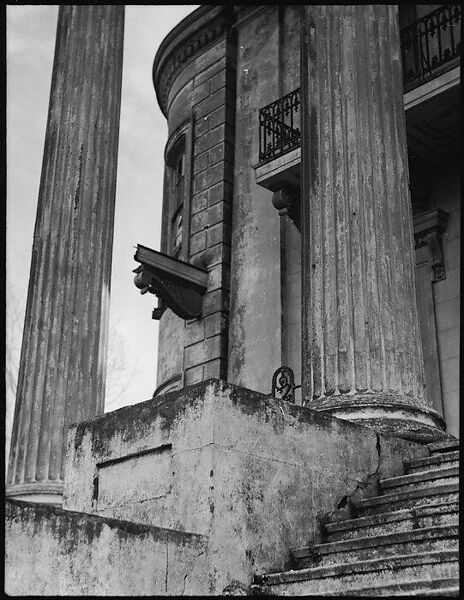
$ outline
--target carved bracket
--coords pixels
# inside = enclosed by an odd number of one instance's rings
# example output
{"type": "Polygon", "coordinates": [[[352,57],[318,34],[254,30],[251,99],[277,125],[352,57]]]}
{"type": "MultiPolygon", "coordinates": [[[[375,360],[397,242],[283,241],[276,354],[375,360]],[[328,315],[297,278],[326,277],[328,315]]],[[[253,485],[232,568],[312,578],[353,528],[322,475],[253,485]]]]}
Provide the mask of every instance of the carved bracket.
{"type": "Polygon", "coordinates": [[[289,186],[285,186],[273,193],[272,200],[273,205],[278,211],[280,216],[288,216],[294,223],[300,232],[300,204],[298,192],[289,186]]]}
{"type": "Polygon", "coordinates": [[[160,300],[160,306],[153,311],[153,318],[160,318],[164,309],[163,304],[171,309],[175,314],[184,319],[198,318],[202,315],[203,303],[203,297],[207,287],[207,272],[203,269],[194,266],[138,244],[134,259],[142,264],[132,272],[136,273],[134,280],[135,285],[140,289],[142,294],[149,292],[156,295],[160,300]]]}
{"type": "Polygon", "coordinates": [[[445,230],[448,217],[448,213],[438,208],[415,216],[414,219],[414,226],[415,248],[419,248],[426,245],[430,253],[430,258],[433,275],[433,282],[439,281],[446,278],[445,264],[444,257],[442,235],[445,230]]]}

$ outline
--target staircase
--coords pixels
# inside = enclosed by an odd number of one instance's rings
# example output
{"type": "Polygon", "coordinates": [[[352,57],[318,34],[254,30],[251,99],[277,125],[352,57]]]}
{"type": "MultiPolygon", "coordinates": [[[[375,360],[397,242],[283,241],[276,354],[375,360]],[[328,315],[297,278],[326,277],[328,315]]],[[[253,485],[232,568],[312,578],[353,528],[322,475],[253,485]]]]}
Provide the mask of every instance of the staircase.
{"type": "Polygon", "coordinates": [[[408,596],[459,596],[458,538],[458,491],[459,447],[456,439],[443,442],[428,444],[430,455],[404,464],[404,474],[379,481],[379,496],[361,500],[352,506],[351,518],[325,524],[325,543],[291,550],[295,569],[258,577],[252,591],[258,595],[377,596],[403,595],[408,596]]]}

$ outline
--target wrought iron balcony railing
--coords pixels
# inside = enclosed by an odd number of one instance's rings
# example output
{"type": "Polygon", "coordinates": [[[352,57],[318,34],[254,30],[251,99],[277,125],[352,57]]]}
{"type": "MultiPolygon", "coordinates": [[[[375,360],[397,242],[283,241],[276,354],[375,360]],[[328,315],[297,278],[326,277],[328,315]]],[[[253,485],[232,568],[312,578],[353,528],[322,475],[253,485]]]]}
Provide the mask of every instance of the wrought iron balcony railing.
{"type": "Polygon", "coordinates": [[[300,98],[300,89],[297,89],[261,109],[259,113],[260,130],[259,151],[259,161],[264,162],[271,160],[280,156],[291,150],[300,146],[300,107],[301,103],[300,98]]]}
{"type": "Polygon", "coordinates": [[[407,91],[425,82],[451,67],[452,60],[458,64],[461,46],[461,5],[443,5],[400,31],[403,72],[403,80],[404,90],[407,91]]]}
{"type": "MultiPolygon", "coordinates": [[[[460,26],[461,22],[461,5],[444,5],[400,31],[403,69],[403,86],[405,92],[423,83],[458,64],[461,46],[460,26]]],[[[259,110],[260,131],[259,148],[259,162],[264,163],[279,157],[300,146],[301,133],[300,128],[300,111],[301,105],[300,90],[299,88],[259,110]]]]}

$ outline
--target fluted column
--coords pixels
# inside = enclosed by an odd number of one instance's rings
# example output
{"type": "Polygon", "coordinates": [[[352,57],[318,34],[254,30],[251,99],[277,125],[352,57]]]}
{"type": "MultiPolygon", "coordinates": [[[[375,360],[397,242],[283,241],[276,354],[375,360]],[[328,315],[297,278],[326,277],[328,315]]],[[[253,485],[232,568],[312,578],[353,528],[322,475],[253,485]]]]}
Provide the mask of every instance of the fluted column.
{"type": "Polygon", "coordinates": [[[103,411],[105,380],[105,368],[113,231],[122,69],[124,7],[116,5],[86,6],[66,5],[59,8],[57,33],[43,161],[32,253],[32,258],[7,480],[7,495],[34,501],[60,503],[63,483],[63,460],[66,431],[69,424],[92,418],[103,411]]]}
{"type": "Polygon", "coordinates": [[[412,218],[408,185],[408,170],[397,8],[393,6],[353,6],[304,6],[302,38],[302,101],[303,115],[302,143],[303,187],[302,207],[303,227],[303,394],[309,407],[412,439],[434,439],[441,436],[443,420],[427,403],[424,392],[423,363],[415,295],[412,218]]]}

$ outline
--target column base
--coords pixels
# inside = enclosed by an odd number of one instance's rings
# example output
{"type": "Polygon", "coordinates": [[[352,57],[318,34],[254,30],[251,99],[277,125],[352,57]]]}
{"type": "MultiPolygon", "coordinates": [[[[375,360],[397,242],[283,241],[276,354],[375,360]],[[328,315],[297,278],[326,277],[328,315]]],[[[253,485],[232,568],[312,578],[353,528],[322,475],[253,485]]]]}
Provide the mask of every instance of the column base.
{"type": "Polygon", "coordinates": [[[442,416],[431,408],[408,404],[409,398],[394,395],[368,394],[354,394],[352,395],[340,395],[316,399],[305,405],[310,409],[329,414],[335,417],[357,423],[374,429],[383,434],[390,434],[411,441],[422,443],[427,443],[451,439],[455,439],[452,435],[445,432],[446,425],[442,416]]]}
{"type": "Polygon", "coordinates": [[[62,506],[63,494],[63,482],[30,482],[32,483],[12,484],[6,486],[5,494],[7,498],[13,498],[17,500],[21,500],[56,506],[62,506]]]}

